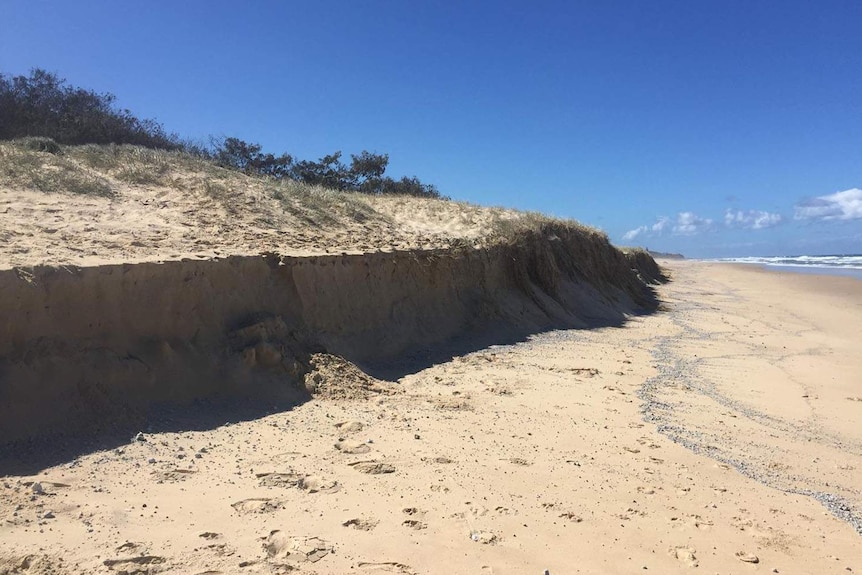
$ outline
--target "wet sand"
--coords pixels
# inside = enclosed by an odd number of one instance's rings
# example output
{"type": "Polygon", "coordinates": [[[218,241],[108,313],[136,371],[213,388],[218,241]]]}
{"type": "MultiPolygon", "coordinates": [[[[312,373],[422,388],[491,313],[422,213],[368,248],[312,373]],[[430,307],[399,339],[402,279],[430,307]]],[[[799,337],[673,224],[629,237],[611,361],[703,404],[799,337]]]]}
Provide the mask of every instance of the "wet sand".
{"type": "Polygon", "coordinates": [[[6,476],[0,485],[0,573],[413,573],[417,574],[678,573],[845,573],[862,571],[862,353],[862,281],[787,274],[725,264],[666,262],[675,280],[659,289],[668,311],[630,319],[625,327],[545,333],[520,344],[485,349],[403,377],[397,387],[364,399],[313,399],[289,411],[202,431],[143,434],[115,450],[94,452],[26,477],[6,476]]]}

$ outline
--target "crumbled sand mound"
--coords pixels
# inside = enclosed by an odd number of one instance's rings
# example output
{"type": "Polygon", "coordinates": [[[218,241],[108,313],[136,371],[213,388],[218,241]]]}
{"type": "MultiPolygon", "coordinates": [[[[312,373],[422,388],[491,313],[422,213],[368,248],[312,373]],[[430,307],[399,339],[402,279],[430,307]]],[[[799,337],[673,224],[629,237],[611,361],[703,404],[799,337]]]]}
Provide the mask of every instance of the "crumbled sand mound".
{"type": "Polygon", "coordinates": [[[318,353],[312,355],[310,359],[310,369],[304,376],[304,383],[307,390],[317,397],[328,399],[367,399],[376,394],[393,394],[399,392],[399,388],[390,382],[385,382],[374,378],[364,372],[350,362],[338,356],[326,353],[318,353]]]}

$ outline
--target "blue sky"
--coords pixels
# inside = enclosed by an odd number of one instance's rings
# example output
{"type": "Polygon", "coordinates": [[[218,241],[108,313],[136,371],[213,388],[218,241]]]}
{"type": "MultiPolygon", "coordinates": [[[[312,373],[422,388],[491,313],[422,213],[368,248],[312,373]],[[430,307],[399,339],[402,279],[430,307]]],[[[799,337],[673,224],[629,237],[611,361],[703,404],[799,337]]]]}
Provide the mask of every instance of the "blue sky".
{"type": "Polygon", "coordinates": [[[121,105],[186,137],[235,136],[304,158],[316,158],[335,150],[389,152],[391,175],[416,175],[455,199],[541,211],[602,228],[616,242],[704,257],[862,252],[862,2],[733,1],[695,2],[477,2],[369,1],[292,2],[148,1],[144,2],[0,0],[0,72],[23,75],[36,66],[55,72],[76,85],[116,94],[121,105]]]}

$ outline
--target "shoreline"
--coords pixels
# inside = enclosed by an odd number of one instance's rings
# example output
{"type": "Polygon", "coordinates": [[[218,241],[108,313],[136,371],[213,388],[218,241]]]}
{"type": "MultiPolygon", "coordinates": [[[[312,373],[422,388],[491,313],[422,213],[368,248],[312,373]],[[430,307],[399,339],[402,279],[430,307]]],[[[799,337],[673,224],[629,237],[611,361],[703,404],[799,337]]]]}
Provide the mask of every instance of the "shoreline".
{"type": "MultiPolygon", "coordinates": [[[[712,260],[688,260],[687,261],[712,264],[717,263],[750,267],[756,267],[767,271],[784,272],[795,274],[807,275],[841,277],[845,277],[862,280],[862,268],[845,268],[833,266],[821,265],[800,265],[754,262],[734,261],[712,260]]],[[[662,260],[667,266],[668,260],[662,260]]]]}
{"type": "MultiPolygon", "coordinates": [[[[787,433],[793,429],[779,418],[773,417],[718,391],[713,383],[690,374],[698,372],[700,361],[670,351],[680,338],[690,341],[698,340],[712,343],[713,333],[698,327],[694,321],[677,317],[675,322],[683,333],[659,341],[652,352],[659,371],[657,375],[647,380],[638,392],[638,396],[644,403],[641,410],[645,420],[656,425],[659,432],[695,453],[732,466],[741,474],[764,485],[785,492],[808,496],[818,501],[836,517],[849,523],[858,534],[862,536],[862,500],[849,501],[840,495],[826,491],[813,490],[802,486],[789,486],[775,479],[774,474],[765,473],[748,464],[744,457],[732,457],[711,445],[705,445],[692,436],[692,430],[680,428],[665,414],[664,405],[659,399],[662,384],[670,380],[681,382],[696,393],[706,397],[717,406],[737,413],[766,427],[780,428],[787,433]]],[[[801,290],[817,297],[826,296],[839,299],[858,306],[862,305],[862,284],[838,274],[796,273],[782,273],[787,266],[777,266],[732,262],[692,261],[696,265],[728,264],[743,274],[760,273],[762,277],[790,283],[790,292],[801,290]]],[[[685,302],[687,315],[703,309],[701,302],[691,301],[685,302]]],[[[862,456],[862,433],[856,439],[855,455],[862,456]]],[[[841,437],[828,437],[833,442],[841,445],[841,437]]],[[[846,399],[861,400],[857,396],[846,399]]]]}
{"type": "MultiPolygon", "coordinates": [[[[681,338],[690,341],[702,341],[704,346],[728,347],[727,342],[713,342],[714,331],[699,327],[702,317],[695,321],[690,317],[697,314],[710,315],[701,301],[691,300],[677,304],[685,307],[685,318],[679,313],[674,321],[682,331],[680,335],[660,341],[653,351],[660,373],[647,381],[637,395],[645,402],[642,410],[645,420],[656,424],[660,433],[694,452],[732,466],[743,475],[778,490],[809,496],[820,502],[835,516],[849,523],[858,534],[862,536],[862,499],[858,495],[858,482],[847,491],[854,494],[850,501],[833,489],[817,490],[802,484],[793,485],[775,473],[766,473],[747,462],[744,449],[737,450],[735,458],[730,452],[707,445],[690,429],[681,428],[662,412],[663,403],[658,400],[662,383],[670,379],[680,381],[716,406],[735,412],[765,428],[777,429],[786,434],[810,435],[804,440],[831,444],[838,447],[850,457],[862,462],[862,433],[830,433],[820,429],[812,432],[799,423],[762,411],[763,406],[740,400],[716,385],[715,377],[696,377],[707,370],[702,364],[710,364],[710,358],[695,359],[698,355],[687,356],[669,351],[681,338]]],[[[787,305],[787,315],[814,323],[818,336],[830,336],[835,344],[821,348],[824,353],[835,353],[844,343],[844,351],[852,351],[854,338],[849,333],[862,331],[852,327],[862,316],[858,311],[862,304],[862,285],[855,279],[832,274],[786,273],[774,266],[729,262],[691,262],[702,275],[708,275],[713,265],[731,265],[738,275],[721,278],[718,283],[727,291],[708,295],[735,298],[739,283],[750,291],[752,286],[743,284],[755,277],[754,284],[758,290],[756,304],[772,301],[767,307],[787,305]],[[816,309],[826,303],[849,315],[840,319],[847,323],[823,322],[816,309]],[[768,282],[772,292],[763,292],[763,285],[768,282]]],[[[783,367],[785,384],[794,380],[804,386],[812,384],[813,370],[797,371],[783,367]]],[[[778,366],[793,355],[769,355],[774,351],[765,346],[752,355],[778,366]]],[[[818,395],[806,389],[803,399],[819,399],[818,395]]],[[[829,366],[823,365],[826,370],[817,374],[817,380],[830,374],[829,366]]],[[[846,396],[847,401],[861,402],[862,396],[846,396]]],[[[807,361],[817,361],[817,353],[807,353],[807,361]]],[[[850,359],[854,368],[862,368],[862,361],[850,359]]],[[[721,309],[722,314],[733,313],[729,305],[721,309]]],[[[801,339],[800,331],[784,339],[801,339]]],[[[845,369],[842,374],[852,376],[853,370],[845,369]]],[[[780,402],[785,398],[775,397],[765,399],[780,402]]],[[[853,387],[854,392],[862,392],[862,387],[853,387]]],[[[852,385],[853,381],[845,377],[843,381],[852,385]]]]}

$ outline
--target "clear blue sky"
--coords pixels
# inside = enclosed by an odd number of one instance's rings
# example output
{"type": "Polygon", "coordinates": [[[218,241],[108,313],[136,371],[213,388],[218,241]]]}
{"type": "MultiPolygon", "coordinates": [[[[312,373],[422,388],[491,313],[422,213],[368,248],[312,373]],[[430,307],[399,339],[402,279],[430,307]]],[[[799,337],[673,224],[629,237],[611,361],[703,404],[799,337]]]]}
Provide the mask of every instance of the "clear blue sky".
{"type": "Polygon", "coordinates": [[[336,150],[355,153],[364,149],[391,154],[391,175],[415,175],[456,199],[535,210],[576,219],[605,230],[615,243],[643,245],[698,257],[862,252],[862,1],[796,1],[463,2],[383,1],[275,2],[155,1],[145,2],[0,0],[0,72],[23,75],[36,66],[55,72],[76,85],[116,94],[121,105],[186,137],[233,135],[303,158],[316,158],[336,150]]]}

